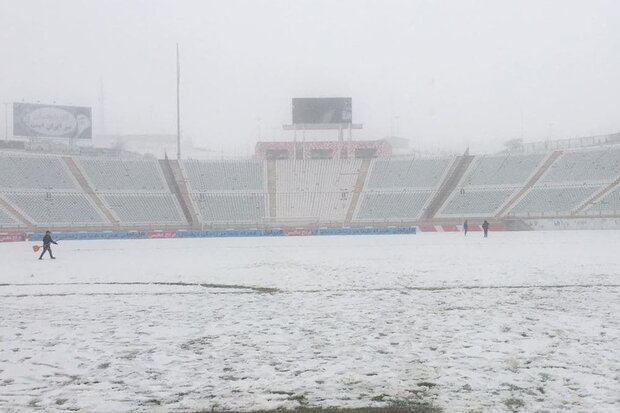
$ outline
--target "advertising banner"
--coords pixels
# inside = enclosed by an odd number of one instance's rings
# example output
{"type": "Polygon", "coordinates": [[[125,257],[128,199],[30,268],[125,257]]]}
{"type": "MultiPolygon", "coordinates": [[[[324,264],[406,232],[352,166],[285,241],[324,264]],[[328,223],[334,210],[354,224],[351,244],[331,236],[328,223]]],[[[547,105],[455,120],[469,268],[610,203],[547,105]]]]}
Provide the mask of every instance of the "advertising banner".
{"type": "Polygon", "coordinates": [[[75,139],[92,139],[92,109],[88,107],[62,106],[25,103],[13,103],[13,130],[14,136],[29,137],[66,138],[75,139]]]}
{"type": "Polygon", "coordinates": [[[148,238],[151,239],[165,239],[176,238],[176,235],[177,231],[175,230],[168,230],[164,231],[150,231],[148,234],[148,238]]]}
{"type": "Polygon", "coordinates": [[[15,242],[24,241],[27,239],[26,234],[22,233],[0,233],[0,242],[15,242]]]}
{"type": "Polygon", "coordinates": [[[289,236],[308,236],[312,235],[312,229],[308,228],[289,228],[291,229],[286,229],[286,235],[289,236]]]}

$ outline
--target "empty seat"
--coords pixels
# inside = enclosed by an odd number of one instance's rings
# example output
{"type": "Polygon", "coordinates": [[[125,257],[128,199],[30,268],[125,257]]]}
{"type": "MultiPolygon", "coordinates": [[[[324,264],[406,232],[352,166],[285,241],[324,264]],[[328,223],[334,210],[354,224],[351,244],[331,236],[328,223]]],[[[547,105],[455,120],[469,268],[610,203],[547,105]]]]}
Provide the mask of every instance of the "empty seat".
{"type": "Polygon", "coordinates": [[[593,204],[588,210],[588,212],[591,211],[613,213],[615,214],[620,213],[620,187],[618,187],[614,190],[613,190],[593,204]]]}
{"type": "Polygon", "coordinates": [[[34,223],[42,225],[77,225],[104,224],[105,220],[97,211],[85,196],[79,193],[30,192],[28,193],[5,193],[1,196],[34,223]]]}
{"type": "Polygon", "coordinates": [[[190,191],[195,192],[240,191],[260,191],[264,190],[263,167],[263,163],[259,161],[210,161],[186,160],[181,162],[190,187],[190,191]]]}
{"type": "Polygon", "coordinates": [[[277,217],[286,219],[291,218],[299,219],[306,218],[311,220],[330,221],[341,221],[345,218],[350,202],[351,192],[325,192],[309,191],[307,192],[277,193],[277,217]]]}
{"type": "Polygon", "coordinates": [[[402,219],[414,219],[420,216],[423,211],[424,206],[431,194],[431,191],[418,191],[414,192],[375,192],[363,194],[360,200],[360,205],[359,210],[356,216],[356,220],[379,220],[402,219]]]}
{"type": "Polygon", "coordinates": [[[540,181],[542,183],[586,183],[595,181],[598,182],[610,182],[620,176],[620,148],[609,148],[602,150],[584,150],[564,153],[550,168],[540,181]]]}
{"type": "Polygon", "coordinates": [[[2,208],[0,208],[0,226],[8,226],[6,227],[14,226],[18,224],[18,221],[12,217],[9,213],[2,208]]]}
{"type": "Polygon", "coordinates": [[[78,188],[71,177],[61,158],[56,157],[34,156],[24,156],[10,155],[8,156],[0,156],[0,190],[9,191],[38,190],[43,190],[47,191],[56,190],[74,190],[78,188]]]}
{"type": "Polygon", "coordinates": [[[275,161],[276,179],[276,217],[284,219],[298,219],[307,218],[312,220],[333,221],[340,221],[344,219],[350,204],[352,192],[354,188],[362,161],[358,159],[336,160],[311,159],[307,160],[287,160],[275,161]]]}
{"type": "Polygon", "coordinates": [[[510,211],[509,215],[546,215],[550,216],[555,215],[566,215],[576,208],[590,197],[599,188],[592,186],[582,186],[578,187],[535,187],[510,211]]]}
{"type": "Polygon", "coordinates": [[[485,190],[479,190],[467,189],[467,190],[455,192],[447,203],[438,214],[438,216],[484,216],[492,214],[499,209],[514,191],[513,189],[485,190]]]}
{"type": "Polygon", "coordinates": [[[95,191],[105,192],[126,191],[166,191],[166,185],[161,171],[157,162],[153,160],[137,160],[76,158],[76,161],[83,171],[85,176],[95,191]]]}
{"type": "Polygon", "coordinates": [[[103,194],[101,197],[107,205],[115,214],[119,219],[122,224],[186,224],[178,203],[174,196],[170,194],[103,194]]]}
{"type": "Polygon", "coordinates": [[[195,193],[191,196],[202,218],[202,221],[207,223],[216,222],[260,222],[265,216],[265,194],[222,194],[200,193],[195,193]]]}
{"type": "Polygon", "coordinates": [[[367,189],[387,189],[410,188],[424,189],[425,188],[433,188],[439,184],[442,177],[453,160],[450,158],[442,158],[438,159],[378,159],[372,161],[368,178],[367,189]]]}
{"type": "Polygon", "coordinates": [[[459,187],[478,186],[511,186],[524,184],[529,177],[533,174],[543,161],[545,156],[541,154],[515,155],[510,154],[499,156],[485,156],[477,157],[471,164],[462,181],[459,187]]]}

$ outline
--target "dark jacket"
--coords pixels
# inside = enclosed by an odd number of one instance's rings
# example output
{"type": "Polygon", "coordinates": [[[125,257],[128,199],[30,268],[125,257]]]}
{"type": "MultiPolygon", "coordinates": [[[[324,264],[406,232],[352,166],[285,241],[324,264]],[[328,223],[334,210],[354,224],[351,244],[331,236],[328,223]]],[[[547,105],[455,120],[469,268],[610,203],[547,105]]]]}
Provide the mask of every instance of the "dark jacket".
{"type": "Polygon", "coordinates": [[[51,235],[47,234],[43,237],[43,245],[45,246],[49,246],[51,243],[56,244],[58,244],[52,239],[51,235]]]}
{"type": "Polygon", "coordinates": [[[485,231],[486,230],[489,228],[489,224],[486,220],[482,225],[482,227],[485,231]]]}

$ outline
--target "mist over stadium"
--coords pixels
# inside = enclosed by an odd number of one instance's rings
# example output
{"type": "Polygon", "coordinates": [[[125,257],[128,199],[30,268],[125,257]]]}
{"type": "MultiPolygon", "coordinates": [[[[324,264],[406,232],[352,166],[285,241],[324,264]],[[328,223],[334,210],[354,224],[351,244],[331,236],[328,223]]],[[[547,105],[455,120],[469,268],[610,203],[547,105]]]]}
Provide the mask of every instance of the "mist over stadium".
{"type": "Polygon", "coordinates": [[[620,60],[620,6],[607,0],[522,2],[466,1],[241,1],[29,1],[0,3],[0,94],[3,104],[0,125],[0,406],[2,412],[331,412],[335,413],[612,412],[618,411],[620,316],[620,119],[617,115],[620,60]]]}

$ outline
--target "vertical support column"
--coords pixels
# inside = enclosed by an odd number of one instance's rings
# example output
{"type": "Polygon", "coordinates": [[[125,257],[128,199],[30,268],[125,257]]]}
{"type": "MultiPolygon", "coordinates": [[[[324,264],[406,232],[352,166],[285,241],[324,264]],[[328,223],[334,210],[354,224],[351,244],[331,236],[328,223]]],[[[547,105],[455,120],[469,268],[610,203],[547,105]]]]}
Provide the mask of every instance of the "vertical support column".
{"type": "Polygon", "coordinates": [[[301,150],[302,155],[301,159],[304,160],[306,157],[306,152],[305,154],[306,148],[305,142],[306,140],[306,130],[305,125],[306,124],[302,125],[302,152],[301,150]]]}
{"type": "Polygon", "coordinates": [[[294,124],[293,129],[294,132],[293,137],[294,138],[293,145],[293,151],[294,151],[292,159],[295,160],[297,160],[297,124],[294,124]]]}
{"type": "Polygon", "coordinates": [[[342,124],[339,124],[338,131],[338,140],[337,151],[337,155],[336,159],[340,160],[342,157],[343,139],[343,135],[342,124]]]}

